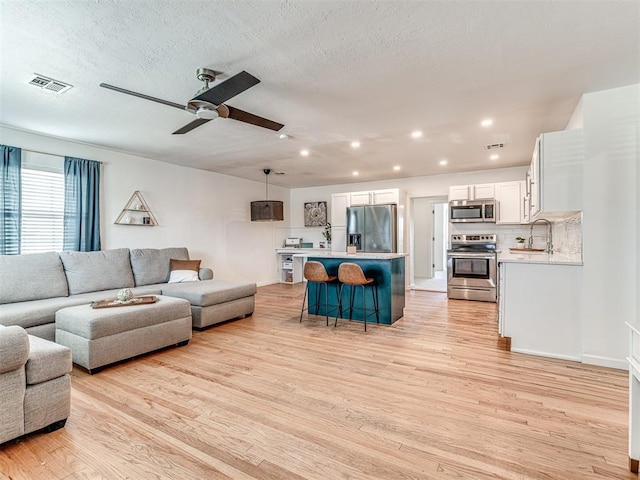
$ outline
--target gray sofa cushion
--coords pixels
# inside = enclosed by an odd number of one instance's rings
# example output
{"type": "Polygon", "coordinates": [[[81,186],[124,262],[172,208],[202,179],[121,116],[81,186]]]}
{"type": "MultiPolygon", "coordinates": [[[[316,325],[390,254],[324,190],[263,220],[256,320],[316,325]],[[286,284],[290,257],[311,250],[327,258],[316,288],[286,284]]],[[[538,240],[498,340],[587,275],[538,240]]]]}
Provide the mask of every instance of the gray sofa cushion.
{"type": "Polygon", "coordinates": [[[59,255],[55,252],[18,255],[0,255],[0,304],[6,304],[10,303],[64,296],[68,295],[67,282],[59,255]]]}
{"type": "Polygon", "coordinates": [[[164,249],[132,249],[130,255],[130,261],[135,281],[135,286],[140,286],[167,282],[170,274],[170,259],[189,260],[189,256],[187,248],[166,248],[164,249]]]}
{"type": "Polygon", "coordinates": [[[30,335],[29,337],[30,351],[28,360],[26,364],[26,381],[28,385],[32,385],[44,382],[61,376],[72,371],[72,359],[71,350],[61,345],[30,335]]]}
{"type": "Polygon", "coordinates": [[[182,283],[168,284],[162,287],[162,294],[183,299],[189,300],[191,305],[200,306],[207,306],[214,305],[254,295],[257,290],[255,283],[248,283],[232,282],[217,280],[206,280],[206,281],[182,283]]]}
{"type": "Polygon", "coordinates": [[[69,294],[74,294],[112,289],[117,289],[135,286],[129,256],[129,248],[89,252],[64,251],[59,254],[63,264],[69,287],[69,294]]]}

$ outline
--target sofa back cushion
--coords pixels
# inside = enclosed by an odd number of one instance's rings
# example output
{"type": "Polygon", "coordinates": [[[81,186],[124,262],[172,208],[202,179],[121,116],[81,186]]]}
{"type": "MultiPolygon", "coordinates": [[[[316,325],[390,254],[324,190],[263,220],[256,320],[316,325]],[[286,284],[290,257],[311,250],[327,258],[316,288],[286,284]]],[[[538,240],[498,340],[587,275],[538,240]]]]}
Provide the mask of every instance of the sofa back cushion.
{"type": "Polygon", "coordinates": [[[189,256],[187,248],[166,248],[164,249],[135,249],[131,250],[131,264],[135,280],[136,286],[164,283],[168,282],[170,274],[170,259],[185,260],[189,260],[189,256]]]}
{"type": "Polygon", "coordinates": [[[69,295],[67,282],[59,255],[55,252],[40,253],[19,255],[0,255],[0,304],[19,302],[57,297],[65,297],[69,295]]]}
{"type": "Polygon", "coordinates": [[[65,251],[60,253],[69,288],[69,294],[75,294],[121,288],[129,288],[135,286],[129,258],[129,248],[118,249],[90,252],[65,251]]]}

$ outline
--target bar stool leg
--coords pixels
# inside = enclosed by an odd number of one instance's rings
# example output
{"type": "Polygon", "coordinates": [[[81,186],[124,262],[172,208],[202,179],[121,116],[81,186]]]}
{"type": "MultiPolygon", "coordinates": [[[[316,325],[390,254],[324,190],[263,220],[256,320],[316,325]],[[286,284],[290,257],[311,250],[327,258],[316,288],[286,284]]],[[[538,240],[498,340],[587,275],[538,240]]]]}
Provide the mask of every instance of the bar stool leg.
{"type": "Polygon", "coordinates": [[[354,303],[355,297],[355,290],[354,285],[350,285],[350,312],[349,320],[352,321],[352,316],[354,303]]]}
{"type": "Polygon", "coordinates": [[[309,282],[308,281],[305,287],[305,291],[304,293],[302,306],[300,316],[299,322],[302,322],[302,317],[303,315],[305,302],[307,298],[307,294],[309,286],[309,282]]]}
{"type": "Polygon", "coordinates": [[[322,282],[324,283],[325,291],[325,308],[326,324],[328,327],[328,283],[326,282],[322,282]]]}
{"type": "Polygon", "coordinates": [[[365,333],[367,330],[367,320],[366,299],[366,290],[364,285],[361,285],[362,289],[363,305],[363,311],[364,329],[365,333]]]}
{"type": "Polygon", "coordinates": [[[379,323],[379,306],[378,299],[379,301],[378,292],[378,288],[377,283],[375,283],[372,290],[372,294],[374,294],[374,305],[376,317],[376,321],[378,325],[379,323]]]}
{"type": "MultiPolygon", "coordinates": [[[[338,310],[339,310],[336,314],[334,325],[334,327],[338,327],[337,326],[338,313],[341,317],[342,315],[342,293],[344,284],[340,284],[339,286],[338,301],[339,306],[338,310]]],[[[338,289],[338,285],[336,285],[336,289],[338,289]]]]}

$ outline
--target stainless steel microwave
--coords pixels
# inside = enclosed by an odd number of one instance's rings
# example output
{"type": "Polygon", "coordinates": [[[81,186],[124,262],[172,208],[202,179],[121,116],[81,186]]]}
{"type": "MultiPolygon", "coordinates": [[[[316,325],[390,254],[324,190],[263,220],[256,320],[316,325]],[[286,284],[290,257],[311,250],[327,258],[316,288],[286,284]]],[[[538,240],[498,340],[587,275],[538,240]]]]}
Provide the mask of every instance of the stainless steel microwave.
{"type": "Polygon", "coordinates": [[[496,204],[494,200],[480,200],[476,201],[464,200],[449,201],[449,219],[451,223],[479,223],[483,222],[492,223],[496,223],[496,204]]]}

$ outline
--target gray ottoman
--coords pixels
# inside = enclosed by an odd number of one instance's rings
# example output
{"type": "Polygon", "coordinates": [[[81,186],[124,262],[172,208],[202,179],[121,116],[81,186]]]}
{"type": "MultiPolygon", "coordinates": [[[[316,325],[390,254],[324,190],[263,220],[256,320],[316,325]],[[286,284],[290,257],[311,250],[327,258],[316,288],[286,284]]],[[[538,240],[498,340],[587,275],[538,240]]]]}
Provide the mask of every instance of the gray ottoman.
{"type": "Polygon", "coordinates": [[[215,280],[204,280],[206,281],[167,284],[162,286],[162,294],[188,300],[191,305],[193,327],[198,330],[225,321],[253,314],[255,304],[254,297],[257,291],[256,284],[215,280]]]}
{"type": "Polygon", "coordinates": [[[152,304],[127,306],[110,308],[94,309],[87,305],[64,308],[56,312],[55,321],[55,342],[71,349],[73,362],[87,369],[90,373],[94,373],[103,367],[110,364],[172,345],[186,345],[191,337],[191,315],[189,302],[182,299],[163,296],[157,296],[157,302],[152,304]]]}

